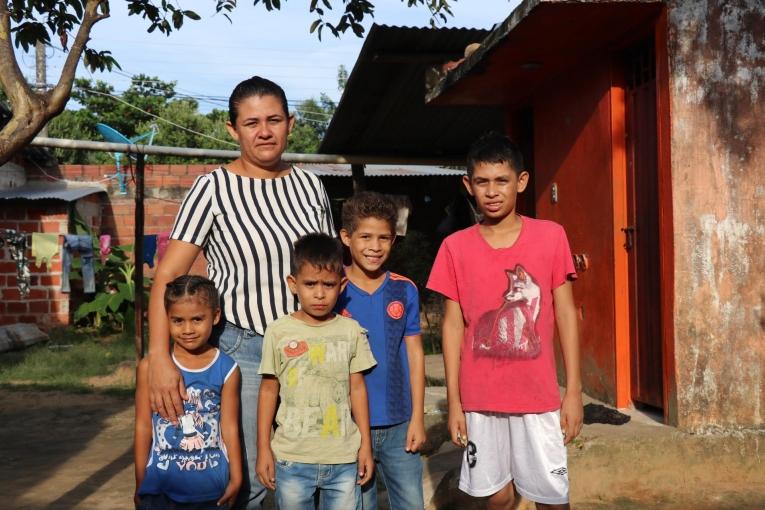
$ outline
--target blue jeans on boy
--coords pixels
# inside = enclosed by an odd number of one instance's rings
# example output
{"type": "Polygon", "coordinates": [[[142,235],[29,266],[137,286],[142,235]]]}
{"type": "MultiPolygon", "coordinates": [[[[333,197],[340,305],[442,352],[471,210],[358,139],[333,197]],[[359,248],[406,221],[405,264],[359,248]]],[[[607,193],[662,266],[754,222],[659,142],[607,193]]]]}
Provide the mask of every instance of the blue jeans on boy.
{"type": "Polygon", "coordinates": [[[221,350],[233,358],[237,363],[241,372],[240,417],[240,428],[243,464],[243,481],[235,507],[247,510],[261,510],[266,496],[266,488],[258,481],[255,468],[257,455],[256,447],[257,413],[258,397],[261,377],[258,373],[262,352],[263,337],[253,331],[242,329],[230,323],[226,322],[224,327],[217,328],[213,335],[218,335],[217,341],[221,350]]]}
{"type": "Polygon", "coordinates": [[[315,510],[315,493],[319,490],[319,510],[351,510],[357,508],[360,502],[360,490],[357,482],[357,463],[337,464],[311,464],[277,460],[275,464],[276,470],[276,501],[278,510],[315,510]]]}
{"type": "Polygon", "coordinates": [[[377,493],[376,478],[380,475],[387,488],[390,508],[394,510],[420,510],[424,509],[422,479],[422,465],[419,453],[410,453],[405,450],[406,439],[409,423],[408,421],[396,425],[371,428],[371,436],[373,452],[375,463],[375,473],[371,481],[362,487],[362,510],[377,510],[377,493]]]}

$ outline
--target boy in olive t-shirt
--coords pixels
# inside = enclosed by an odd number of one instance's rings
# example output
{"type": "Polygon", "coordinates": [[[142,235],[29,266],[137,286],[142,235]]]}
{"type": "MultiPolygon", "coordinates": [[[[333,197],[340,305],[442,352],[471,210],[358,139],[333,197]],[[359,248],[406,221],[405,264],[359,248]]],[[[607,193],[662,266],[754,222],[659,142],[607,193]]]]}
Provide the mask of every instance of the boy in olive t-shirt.
{"type": "Polygon", "coordinates": [[[366,337],[366,333],[356,321],[334,313],[333,309],[344,282],[342,274],[342,249],[337,241],[324,234],[308,234],[295,243],[291,273],[287,280],[290,288],[298,297],[301,309],[270,324],[266,330],[259,373],[263,375],[258,402],[258,454],[256,470],[261,483],[275,491],[278,508],[312,508],[317,491],[322,508],[350,509],[356,507],[360,501],[360,486],[371,478],[374,467],[371,445],[367,396],[363,372],[376,364],[366,337]],[[271,438],[271,428],[275,415],[278,427],[271,438]],[[277,413],[277,397],[282,398],[277,413]]]}

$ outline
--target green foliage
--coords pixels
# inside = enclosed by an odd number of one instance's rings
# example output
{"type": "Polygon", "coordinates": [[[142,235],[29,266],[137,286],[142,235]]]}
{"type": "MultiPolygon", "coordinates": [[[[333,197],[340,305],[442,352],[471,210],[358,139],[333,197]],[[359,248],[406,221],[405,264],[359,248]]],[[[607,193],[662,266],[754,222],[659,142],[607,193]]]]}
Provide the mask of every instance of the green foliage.
{"type": "Polygon", "coordinates": [[[287,151],[295,153],[316,153],[323,138],[326,133],[330,120],[336,109],[336,105],[328,95],[322,93],[318,99],[312,98],[301,102],[295,111],[296,123],[290,136],[287,151]]]}
{"type": "MultiPolygon", "coordinates": [[[[154,120],[144,122],[138,125],[137,130],[140,133],[149,131],[151,124],[155,124],[160,128],[154,139],[154,145],[195,148],[224,149],[230,150],[236,147],[226,142],[232,142],[224,124],[228,118],[227,112],[217,109],[207,114],[198,113],[198,104],[195,100],[187,98],[180,98],[168,102],[162,107],[159,116],[187,129],[207,136],[198,135],[170,124],[154,120]]],[[[203,158],[176,157],[170,156],[152,156],[150,161],[165,163],[181,163],[210,162],[215,160],[207,160],[203,158]]]]}
{"type": "MultiPolygon", "coordinates": [[[[96,285],[96,293],[92,300],[81,304],[74,313],[73,319],[76,324],[86,324],[100,330],[130,332],[134,331],[135,317],[135,285],[133,280],[134,276],[135,266],[129,257],[132,245],[113,246],[109,257],[102,263],[99,257],[94,257],[94,265],[96,285]]],[[[80,259],[74,259],[72,267],[76,274],[70,274],[70,279],[81,279],[81,264],[80,259]]],[[[98,253],[98,239],[93,237],[94,253],[98,253]]],[[[150,279],[144,277],[144,288],[151,284],[150,279]]],[[[144,292],[144,302],[148,304],[148,293],[144,292]]]]}
{"type": "Polygon", "coordinates": [[[338,68],[337,75],[337,83],[338,91],[343,92],[347,84],[349,74],[345,66],[341,64],[338,68]]]}
{"type": "MultiPolygon", "coordinates": [[[[66,110],[50,122],[48,128],[51,137],[91,140],[102,140],[95,125],[100,122],[107,124],[130,138],[148,132],[153,124],[158,125],[159,130],[153,141],[154,145],[195,148],[230,149],[235,147],[225,127],[228,116],[227,111],[215,109],[206,114],[199,113],[197,100],[185,97],[176,97],[175,82],[167,82],[155,77],[139,75],[132,78],[131,85],[121,96],[117,96],[112,86],[100,80],[76,79],[72,97],[83,107],[77,110],[66,110]],[[137,109],[139,108],[170,122],[163,122],[137,109]]],[[[329,96],[322,93],[318,99],[312,98],[302,102],[295,111],[296,124],[291,136],[288,151],[302,153],[316,153],[336,106],[329,96]]],[[[56,149],[55,153],[61,163],[76,164],[109,164],[113,162],[112,154],[99,152],[56,149]]],[[[210,162],[203,158],[152,156],[151,163],[185,163],[210,162]]]]}
{"type": "MultiPolygon", "coordinates": [[[[16,47],[20,47],[27,53],[39,40],[50,46],[54,37],[58,38],[64,50],[68,48],[68,34],[75,34],[86,19],[98,21],[109,16],[110,2],[106,0],[95,2],[95,9],[88,14],[88,4],[93,4],[93,0],[3,0],[7,7],[12,25],[11,29],[16,47]]],[[[332,0],[311,0],[308,10],[318,16],[310,25],[309,32],[316,33],[320,41],[324,30],[338,37],[349,29],[358,37],[362,37],[365,30],[361,22],[368,16],[373,16],[375,4],[368,0],[342,0],[343,10],[335,20],[327,20],[326,13],[332,10],[332,0]]],[[[147,33],[157,32],[167,35],[182,28],[186,20],[198,21],[202,18],[194,11],[181,9],[176,2],[165,0],[126,0],[129,15],[142,18],[147,23],[147,33]]],[[[119,66],[109,50],[93,50],[88,39],[83,52],[83,61],[90,70],[109,70],[119,66]]],[[[432,26],[447,20],[447,15],[452,15],[449,2],[454,0],[400,0],[409,7],[424,6],[430,11],[432,26]]],[[[211,0],[216,14],[220,13],[230,21],[237,6],[237,0],[211,0]]],[[[268,11],[281,9],[281,0],[252,0],[253,5],[263,5],[268,11]]]]}
{"type": "MultiPolygon", "coordinates": [[[[101,135],[96,131],[96,124],[100,122],[107,124],[126,136],[131,138],[148,130],[147,126],[154,120],[151,116],[125,103],[129,103],[141,109],[157,115],[162,114],[167,103],[175,97],[175,82],[166,82],[150,76],[140,74],[132,78],[131,84],[121,97],[124,102],[117,101],[113,86],[105,82],[79,78],[75,80],[72,97],[82,108],[75,110],[66,110],[50,121],[48,127],[51,137],[102,141],[101,135]]],[[[108,164],[114,162],[111,154],[92,151],[80,151],[56,149],[55,153],[60,162],[74,164],[108,164]]]]}

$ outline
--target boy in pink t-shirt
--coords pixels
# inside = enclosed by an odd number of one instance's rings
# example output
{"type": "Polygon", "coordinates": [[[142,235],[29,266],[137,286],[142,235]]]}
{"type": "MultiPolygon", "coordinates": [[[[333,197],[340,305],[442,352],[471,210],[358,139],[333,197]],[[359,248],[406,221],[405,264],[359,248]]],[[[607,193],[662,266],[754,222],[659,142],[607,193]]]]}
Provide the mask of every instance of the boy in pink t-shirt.
{"type": "Polygon", "coordinates": [[[516,196],[526,188],[529,177],[517,147],[505,136],[491,132],[473,143],[468,156],[468,174],[462,179],[469,193],[474,197],[483,218],[481,223],[450,235],[442,243],[426,287],[446,297],[442,337],[449,408],[448,426],[454,443],[465,448],[459,488],[476,497],[489,496],[489,509],[512,508],[515,491],[536,503],[538,508],[568,508],[568,477],[565,445],[581,432],[582,405],[577,322],[570,281],[576,278],[565,230],[557,223],[529,218],[516,213],[516,196]],[[566,393],[561,403],[556,377],[553,336],[556,321],[566,370],[566,393]]]}

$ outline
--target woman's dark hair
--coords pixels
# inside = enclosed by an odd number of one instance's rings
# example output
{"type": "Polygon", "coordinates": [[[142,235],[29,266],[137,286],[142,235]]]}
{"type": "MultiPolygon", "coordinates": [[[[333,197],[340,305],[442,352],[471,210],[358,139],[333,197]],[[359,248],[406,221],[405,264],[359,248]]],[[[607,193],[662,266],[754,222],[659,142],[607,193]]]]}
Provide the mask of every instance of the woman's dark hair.
{"type": "Polygon", "coordinates": [[[217,311],[220,306],[218,292],[213,282],[206,278],[195,275],[184,275],[179,277],[167,284],[164,296],[165,311],[169,311],[170,307],[175,303],[186,297],[194,297],[202,301],[209,306],[213,311],[217,311]]]}
{"type": "Polygon", "coordinates": [[[391,232],[395,234],[398,216],[398,212],[394,203],[389,199],[380,193],[368,191],[362,191],[345,200],[342,207],[342,226],[350,235],[356,229],[360,221],[367,218],[376,218],[387,222],[391,228],[391,232]]]}
{"type": "Polygon", "coordinates": [[[322,233],[311,233],[301,237],[295,242],[291,260],[290,274],[295,277],[305,264],[309,264],[321,270],[325,270],[343,275],[343,252],[342,247],[338,240],[322,233]]]}
{"type": "Polygon", "coordinates": [[[507,163],[516,174],[519,174],[525,170],[522,153],[516,144],[505,135],[497,132],[488,132],[480,137],[471,144],[467,157],[467,173],[468,177],[472,176],[475,166],[481,163],[507,163]]]}
{"type": "Polygon", "coordinates": [[[273,96],[280,100],[284,111],[285,116],[289,116],[289,110],[286,96],[284,91],[279,85],[272,81],[258,76],[254,76],[239,83],[232,92],[229,99],[229,120],[234,125],[238,116],[238,109],[240,102],[252,96],[273,96]]]}

